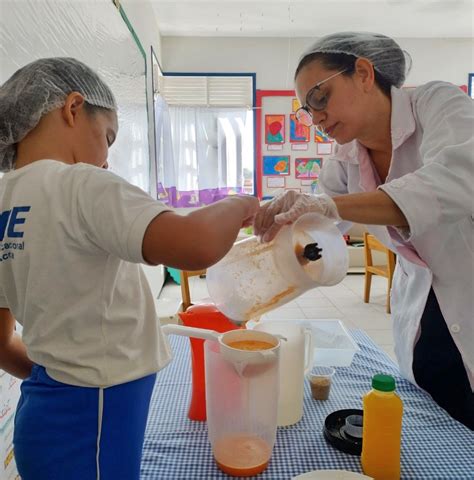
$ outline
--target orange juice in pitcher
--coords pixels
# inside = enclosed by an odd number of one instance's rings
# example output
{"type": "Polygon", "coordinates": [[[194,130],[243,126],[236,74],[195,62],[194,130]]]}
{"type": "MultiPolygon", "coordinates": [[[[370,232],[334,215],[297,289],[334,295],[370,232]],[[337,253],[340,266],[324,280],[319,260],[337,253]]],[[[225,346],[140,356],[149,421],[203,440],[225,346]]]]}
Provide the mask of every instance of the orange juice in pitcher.
{"type": "Polygon", "coordinates": [[[395,379],[388,375],[376,374],[372,380],[372,390],[365,395],[363,401],[363,436],[361,462],[364,473],[376,480],[398,480],[400,476],[400,458],[402,418],[403,408],[402,401],[395,392],[395,379]]]}

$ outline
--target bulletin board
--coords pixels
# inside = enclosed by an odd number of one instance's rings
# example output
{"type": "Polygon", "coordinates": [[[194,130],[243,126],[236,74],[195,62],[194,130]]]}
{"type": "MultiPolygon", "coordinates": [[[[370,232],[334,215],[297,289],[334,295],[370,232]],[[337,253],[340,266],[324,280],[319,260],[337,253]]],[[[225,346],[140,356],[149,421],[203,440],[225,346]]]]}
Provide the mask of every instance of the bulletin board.
{"type": "Polygon", "coordinates": [[[324,160],[330,157],[333,153],[334,143],[325,133],[318,130],[315,126],[307,127],[299,123],[295,117],[295,112],[300,106],[293,90],[256,90],[256,105],[257,109],[256,120],[257,194],[259,198],[267,199],[287,190],[294,190],[298,192],[315,193],[319,192],[318,185],[319,173],[324,160]]]}

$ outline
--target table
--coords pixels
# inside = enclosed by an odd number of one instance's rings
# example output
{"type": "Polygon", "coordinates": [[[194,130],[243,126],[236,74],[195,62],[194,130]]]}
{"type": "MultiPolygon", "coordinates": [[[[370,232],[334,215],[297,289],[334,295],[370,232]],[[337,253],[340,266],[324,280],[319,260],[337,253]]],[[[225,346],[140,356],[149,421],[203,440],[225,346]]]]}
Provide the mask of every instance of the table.
{"type": "MultiPolygon", "coordinates": [[[[289,427],[279,427],[271,461],[266,471],[254,478],[277,480],[289,479],[304,472],[320,469],[342,469],[362,473],[359,457],[343,453],[330,446],[323,437],[322,428],[326,416],[333,411],[348,408],[362,408],[362,397],[369,389],[372,375],[376,373],[388,373],[396,378],[398,392],[404,403],[401,471],[403,479],[454,479],[474,479],[474,433],[453,419],[432,400],[430,396],[400,377],[397,366],[384,352],[380,350],[364,332],[355,329],[351,333],[361,349],[355,356],[350,367],[336,369],[329,401],[317,401],[312,399],[308,381],[305,379],[304,414],[301,422],[289,427]]],[[[216,467],[208,441],[206,422],[195,422],[188,419],[187,414],[191,385],[191,370],[189,346],[189,338],[170,336],[170,341],[174,354],[174,361],[158,374],[151,403],[142,459],[141,480],[217,479],[230,478],[216,467]]]]}

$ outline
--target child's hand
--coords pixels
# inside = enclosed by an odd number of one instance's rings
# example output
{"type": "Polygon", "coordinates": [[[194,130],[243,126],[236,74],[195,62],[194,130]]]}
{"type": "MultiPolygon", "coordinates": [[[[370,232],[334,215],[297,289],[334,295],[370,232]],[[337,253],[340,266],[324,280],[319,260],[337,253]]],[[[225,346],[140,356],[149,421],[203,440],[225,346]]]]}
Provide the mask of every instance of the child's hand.
{"type": "Polygon", "coordinates": [[[241,203],[243,210],[242,224],[241,226],[242,228],[250,226],[253,224],[253,221],[260,207],[259,201],[256,197],[248,195],[240,195],[234,196],[228,198],[235,199],[241,203]]]}

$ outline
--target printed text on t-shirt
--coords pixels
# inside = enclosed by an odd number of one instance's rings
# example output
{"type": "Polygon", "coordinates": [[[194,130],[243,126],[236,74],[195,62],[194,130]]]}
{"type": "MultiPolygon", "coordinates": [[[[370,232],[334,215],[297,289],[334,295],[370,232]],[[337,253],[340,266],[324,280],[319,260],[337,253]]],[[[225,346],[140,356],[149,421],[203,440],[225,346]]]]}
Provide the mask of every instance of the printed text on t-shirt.
{"type": "Polygon", "coordinates": [[[24,241],[18,241],[12,240],[23,238],[24,232],[20,226],[26,223],[26,218],[21,215],[30,211],[31,206],[18,206],[0,213],[0,262],[14,258],[14,250],[24,250],[24,241]],[[10,241],[4,241],[6,236],[10,241]]]}

